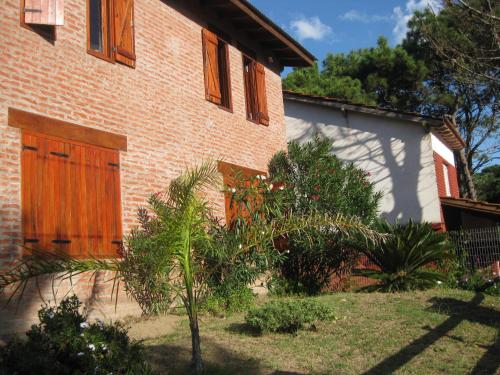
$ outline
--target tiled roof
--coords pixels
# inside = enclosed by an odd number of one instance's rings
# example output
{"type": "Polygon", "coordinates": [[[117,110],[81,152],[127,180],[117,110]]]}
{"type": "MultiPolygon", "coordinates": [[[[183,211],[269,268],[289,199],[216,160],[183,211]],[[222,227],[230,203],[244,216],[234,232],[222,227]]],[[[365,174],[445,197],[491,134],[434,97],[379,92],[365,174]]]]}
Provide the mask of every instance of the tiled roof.
{"type": "Polygon", "coordinates": [[[496,215],[500,215],[500,204],[489,203],[489,202],[478,201],[462,198],[441,197],[440,199],[442,204],[448,206],[456,207],[470,210],[474,211],[478,211],[496,215]]]}

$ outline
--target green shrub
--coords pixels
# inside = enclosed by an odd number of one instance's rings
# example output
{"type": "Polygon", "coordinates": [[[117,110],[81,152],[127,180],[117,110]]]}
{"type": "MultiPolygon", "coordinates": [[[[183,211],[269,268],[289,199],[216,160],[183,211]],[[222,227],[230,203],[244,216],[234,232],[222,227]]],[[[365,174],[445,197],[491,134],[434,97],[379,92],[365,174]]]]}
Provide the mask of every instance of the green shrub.
{"type": "Polygon", "coordinates": [[[145,364],[143,356],[143,348],[139,343],[130,341],[126,331],[120,324],[105,324],[99,321],[95,323],[88,323],[85,316],[79,313],[81,304],[76,296],[64,299],[57,307],[44,306],[39,312],[40,323],[34,326],[26,333],[27,340],[14,339],[4,347],[0,349],[0,374],[38,374],[42,375],[65,374],[151,374],[150,368],[145,364]]]}
{"type": "Polygon", "coordinates": [[[439,282],[445,281],[445,276],[437,270],[430,268],[450,258],[452,248],[444,233],[435,232],[429,223],[415,223],[411,220],[405,225],[383,222],[378,224],[378,230],[389,235],[381,244],[369,246],[363,251],[372,263],[380,269],[357,269],[353,271],[355,275],[367,277],[377,280],[379,284],[366,287],[365,290],[374,291],[372,290],[393,292],[434,287],[439,282]]]}
{"type": "MultiPolygon", "coordinates": [[[[313,140],[302,144],[295,142],[288,143],[288,152],[278,152],[269,163],[269,171],[271,182],[280,188],[273,191],[280,196],[281,212],[305,215],[316,212],[333,216],[340,214],[350,217],[358,217],[363,224],[368,225],[375,220],[381,195],[375,191],[375,185],[368,180],[368,174],[351,163],[345,163],[331,153],[332,143],[329,139],[317,137],[313,140]]],[[[356,261],[358,244],[350,239],[348,240],[337,231],[330,231],[323,228],[308,228],[307,233],[293,234],[287,236],[285,258],[277,268],[277,276],[286,280],[280,284],[287,288],[289,293],[314,295],[329,287],[333,275],[343,276],[350,273],[356,261]]]]}
{"type": "Polygon", "coordinates": [[[334,318],[333,311],[328,307],[313,300],[288,300],[284,301],[273,301],[268,303],[263,306],[249,311],[246,317],[246,322],[254,329],[260,332],[282,332],[293,333],[301,329],[308,324],[312,324],[318,321],[330,320],[334,318]]]}
{"type": "Polygon", "coordinates": [[[251,289],[245,286],[242,286],[234,288],[228,288],[223,285],[218,288],[210,295],[205,300],[202,305],[202,309],[215,315],[228,314],[245,311],[249,309],[254,304],[255,297],[251,289]]]}

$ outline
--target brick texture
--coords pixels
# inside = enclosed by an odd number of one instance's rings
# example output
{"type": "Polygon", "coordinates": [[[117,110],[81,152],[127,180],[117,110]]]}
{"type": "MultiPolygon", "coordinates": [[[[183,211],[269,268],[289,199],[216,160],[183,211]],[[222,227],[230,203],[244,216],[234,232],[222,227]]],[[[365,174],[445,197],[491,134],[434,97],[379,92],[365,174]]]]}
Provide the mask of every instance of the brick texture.
{"type": "MultiPolygon", "coordinates": [[[[5,0],[0,10],[2,18],[0,52],[0,269],[6,269],[12,265],[22,252],[18,246],[21,238],[20,165],[20,130],[8,126],[7,109],[11,107],[98,129],[126,135],[128,139],[128,152],[120,152],[123,229],[126,234],[136,223],[136,211],[150,193],[161,190],[187,167],[208,158],[216,159],[259,170],[265,170],[269,159],[277,151],[285,147],[284,113],[279,68],[266,67],[267,96],[270,122],[268,127],[255,124],[246,120],[241,51],[230,45],[230,67],[233,103],[233,113],[221,109],[205,100],[201,32],[202,25],[170,5],[171,1],[135,0],[135,26],[137,63],[135,69],[119,64],[112,64],[86,53],[86,1],[71,0],[65,1],[65,25],[57,28],[57,40],[52,43],[34,32],[20,27],[20,11],[19,0],[5,0]]],[[[31,291],[30,306],[24,306],[25,316],[32,317],[34,309],[39,307],[40,300],[36,298],[37,292],[31,291]]],[[[95,282],[86,280],[79,291],[87,302],[96,286],[95,282]]],[[[217,191],[208,193],[220,214],[224,206],[223,195],[217,191]]],[[[9,318],[1,311],[3,328],[7,327],[14,314],[9,318]]],[[[41,294],[52,300],[50,289],[47,285],[41,294]]],[[[122,308],[121,315],[137,310],[132,307],[122,308]]],[[[68,285],[60,286],[59,295],[63,295],[68,285]]],[[[109,306],[102,310],[110,311],[109,306]]]]}

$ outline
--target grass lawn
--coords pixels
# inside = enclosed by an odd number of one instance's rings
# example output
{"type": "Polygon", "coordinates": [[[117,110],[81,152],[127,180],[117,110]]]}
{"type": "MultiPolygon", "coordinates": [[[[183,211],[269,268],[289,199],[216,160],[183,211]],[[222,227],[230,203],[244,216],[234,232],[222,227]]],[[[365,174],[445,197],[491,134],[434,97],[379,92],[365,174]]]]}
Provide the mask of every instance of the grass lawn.
{"type": "MultiPolygon", "coordinates": [[[[333,307],[338,320],[330,322],[318,323],[316,331],[301,331],[297,335],[271,334],[255,337],[244,324],[244,314],[237,314],[225,319],[204,316],[201,323],[202,349],[207,369],[209,374],[423,374],[500,374],[500,298],[480,295],[464,291],[441,289],[399,294],[382,294],[340,293],[318,297],[319,300],[333,307]]],[[[187,319],[177,319],[168,330],[168,334],[145,341],[148,359],[159,374],[178,374],[189,373],[190,349],[190,337],[187,319]]],[[[157,332],[161,332],[161,323],[157,332]]]]}

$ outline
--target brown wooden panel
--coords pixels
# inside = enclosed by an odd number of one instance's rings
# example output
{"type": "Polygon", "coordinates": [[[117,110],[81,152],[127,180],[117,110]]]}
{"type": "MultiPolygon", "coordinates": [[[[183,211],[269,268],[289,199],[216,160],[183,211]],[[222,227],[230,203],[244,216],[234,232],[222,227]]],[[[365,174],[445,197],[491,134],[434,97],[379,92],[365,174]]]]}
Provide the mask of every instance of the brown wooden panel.
{"type": "Polygon", "coordinates": [[[115,60],[124,64],[134,67],[136,58],[135,51],[134,20],[134,0],[113,0],[114,14],[114,30],[115,52],[115,60]]]}
{"type": "Polygon", "coordinates": [[[256,92],[258,108],[258,115],[257,117],[259,122],[264,125],[269,125],[269,118],[268,111],[266,90],[265,77],[265,70],[263,65],[259,63],[256,63],[256,73],[255,77],[256,83],[256,92]]]}
{"type": "Polygon", "coordinates": [[[116,256],[119,246],[115,243],[122,238],[121,223],[119,161],[118,151],[73,142],[23,131],[22,176],[23,233],[28,245],[49,251],[54,250],[63,251],[75,257],[86,257],[90,255],[97,257],[107,257],[116,256]]]}
{"type": "Polygon", "coordinates": [[[9,108],[8,113],[9,117],[8,122],[10,126],[27,130],[33,132],[49,135],[66,139],[112,149],[122,150],[127,151],[127,137],[125,136],[103,131],[82,126],[36,114],[12,108],[9,108]]]}
{"type": "Polygon", "coordinates": [[[45,25],[60,26],[64,25],[64,0],[25,0],[25,5],[23,10],[24,14],[24,21],[26,24],[45,25]]]}
{"type": "Polygon", "coordinates": [[[205,29],[202,30],[204,71],[206,99],[217,104],[221,104],[221,92],[219,72],[218,51],[218,39],[215,34],[205,29]]]}

